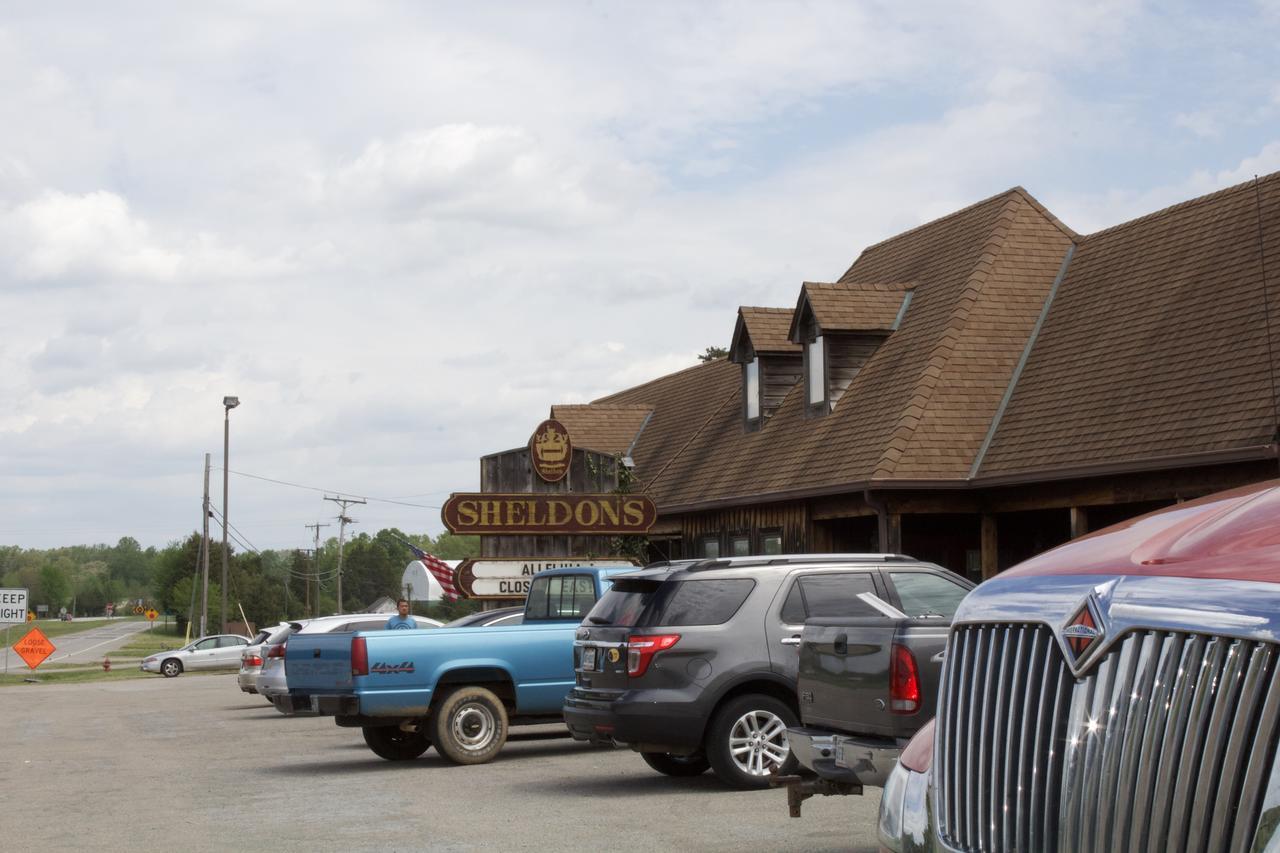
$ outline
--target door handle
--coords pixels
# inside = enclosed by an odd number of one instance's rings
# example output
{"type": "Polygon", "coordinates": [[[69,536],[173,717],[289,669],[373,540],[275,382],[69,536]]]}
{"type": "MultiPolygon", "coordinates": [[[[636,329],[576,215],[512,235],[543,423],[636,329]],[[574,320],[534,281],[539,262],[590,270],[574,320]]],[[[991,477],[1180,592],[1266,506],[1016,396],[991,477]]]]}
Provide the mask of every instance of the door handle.
{"type": "Polygon", "coordinates": [[[793,636],[791,637],[785,637],[780,640],[781,644],[792,646],[799,646],[801,643],[801,636],[793,636]]]}
{"type": "Polygon", "coordinates": [[[848,641],[847,634],[842,633],[837,635],[833,644],[835,654],[845,655],[848,651],[848,641]]]}

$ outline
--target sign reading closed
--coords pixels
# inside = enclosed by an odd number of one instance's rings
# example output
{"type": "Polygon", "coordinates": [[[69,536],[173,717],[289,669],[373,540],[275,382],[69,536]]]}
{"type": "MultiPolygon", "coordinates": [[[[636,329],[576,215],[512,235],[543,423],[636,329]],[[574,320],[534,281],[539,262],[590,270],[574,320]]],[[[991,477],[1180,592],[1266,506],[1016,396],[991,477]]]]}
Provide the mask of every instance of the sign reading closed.
{"type": "Polygon", "coordinates": [[[452,532],[458,534],[503,535],[544,535],[548,534],[615,535],[640,534],[648,531],[656,519],[657,511],[653,501],[644,495],[596,494],[540,494],[454,493],[442,508],[442,522],[452,532]]]}
{"type": "Polygon", "coordinates": [[[499,599],[520,598],[527,595],[530,583],[537,574],[548,569],[584,566],[626,567],[636,565],[632,560],[616,558],[565,557],[561,558],[484,558],[465,560],[458,567],[455,573],[455,582],[469,598],[486,598],[499,599]]]}

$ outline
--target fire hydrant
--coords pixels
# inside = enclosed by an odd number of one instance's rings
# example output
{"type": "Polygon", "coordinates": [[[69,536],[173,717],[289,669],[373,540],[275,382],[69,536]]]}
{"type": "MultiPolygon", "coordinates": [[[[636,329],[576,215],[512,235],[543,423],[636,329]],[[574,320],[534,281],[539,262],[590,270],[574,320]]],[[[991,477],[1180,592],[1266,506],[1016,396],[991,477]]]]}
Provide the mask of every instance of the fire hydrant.
{"type": "Polygon", "coordinates": [[[111,668],[111,664],[109,658],[105,657],[102,663],[103,670],[109,672],[111,668]]]}

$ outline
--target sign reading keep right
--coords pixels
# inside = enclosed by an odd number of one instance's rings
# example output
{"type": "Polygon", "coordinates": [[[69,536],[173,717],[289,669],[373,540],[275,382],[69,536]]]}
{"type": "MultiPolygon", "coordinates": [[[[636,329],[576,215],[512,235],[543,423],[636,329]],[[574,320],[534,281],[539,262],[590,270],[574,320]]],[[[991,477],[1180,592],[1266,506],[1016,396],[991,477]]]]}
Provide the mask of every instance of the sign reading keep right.
{"type": "Polygon", "coordinates": [[[27,619],[29,594],[27,588],[0,588],[0,624],[13,623],[24,623],[27,619]]]}

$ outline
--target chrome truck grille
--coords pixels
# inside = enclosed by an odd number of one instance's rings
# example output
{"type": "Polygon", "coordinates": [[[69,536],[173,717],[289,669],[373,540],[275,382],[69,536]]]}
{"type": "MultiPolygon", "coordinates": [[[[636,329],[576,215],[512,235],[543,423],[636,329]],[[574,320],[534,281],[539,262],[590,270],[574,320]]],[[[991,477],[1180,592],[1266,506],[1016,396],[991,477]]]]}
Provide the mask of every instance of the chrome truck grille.
{"type": "Polygon", "coordinates": [[[1080,678],[1074,677],[1051,630],[1039,624],[958,625],[949,641],[936,737],[936,814],[942,839],[962,851],[1214,851],[1247,849],[1256,830],[1276,746],[1280,699],[1280,669],[1274,644],[1183,632],[1138,630],[1128,632],[1080,678]]]}

